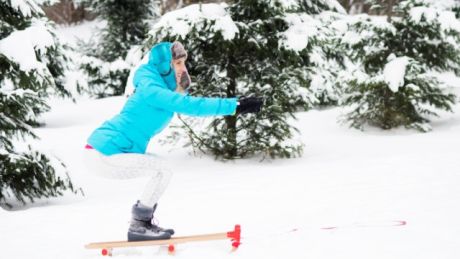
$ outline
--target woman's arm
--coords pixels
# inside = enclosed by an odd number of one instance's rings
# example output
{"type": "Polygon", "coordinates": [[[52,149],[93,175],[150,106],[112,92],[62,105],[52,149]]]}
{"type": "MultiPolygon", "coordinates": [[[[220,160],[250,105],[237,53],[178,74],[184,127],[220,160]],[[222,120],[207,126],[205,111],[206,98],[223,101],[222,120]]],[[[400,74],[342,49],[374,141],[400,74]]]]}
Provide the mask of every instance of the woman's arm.
{"type": "Polygon", "coordinates": [[[161,86],[158,81],[152,78],[144,77],[137,81],[136,94],[140,94],[142,98],[146,100],[151,106],[170,111],[192,116],[206,116],[229,115],[235,114],[237,103],[237,98],[222,98],[196,97],[190,96],[172,91],[161,86]]]}

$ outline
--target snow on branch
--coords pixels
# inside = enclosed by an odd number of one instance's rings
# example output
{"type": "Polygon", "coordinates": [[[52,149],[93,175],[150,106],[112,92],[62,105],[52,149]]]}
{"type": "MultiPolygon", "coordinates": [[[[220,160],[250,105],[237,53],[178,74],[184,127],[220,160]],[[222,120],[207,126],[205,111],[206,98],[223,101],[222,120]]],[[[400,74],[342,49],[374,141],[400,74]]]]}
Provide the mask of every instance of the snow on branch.
{"type": "Polygon", "coordinates": [[[35,15],[33,14],[43,14],[44,16],[44,13],[40,7],[39,7],[35,1],[27,0],[10,0],[11,4],[11,7],[21,13],[26,17],[31,17],[35,15]]]}
{"type": "Polygon", "coordinates": [[[169,28],[171,34],[185,37],[193,27],[201,23],[205,20],[210,20],[214,21],[213,29],[214,33],[220,31],[226,40],[232,40],[238,32],[238,28],[224,8],[227,6],[224,4],[194,4],[178,10],[167,13],[161,18],[159,22],[155,24],[152,30],[149,34],[156,34],[165,28],[169,28]]]}
{"type": "Polygon", "coordinates": [[[404,86],[404,78],[406,74],[406,68],[409,63],[410,60],[411,59],[405,56],[401,57],[397,57],[393,55],[392,55],[388,58],[389,62],[385,65],[383,72],[385,81],[393,92],[397,92],[400,87],[404,86]]]}
{"type": "Polygon", "coordinates": [[[47,30],[42,21],[36,20],[31,26],[23,30],[18,30],[13,32],[5,38],[0,41],[0,53],[4,55],[11,60],[19,64],[21,70],[28,72],[32,70],[42,71],[47,70],[46,65],[38,60],[37,59],[36,50],[43,54],[45,53],[47,48],[55,46],[55,43],[52,34],[47,30]]]}

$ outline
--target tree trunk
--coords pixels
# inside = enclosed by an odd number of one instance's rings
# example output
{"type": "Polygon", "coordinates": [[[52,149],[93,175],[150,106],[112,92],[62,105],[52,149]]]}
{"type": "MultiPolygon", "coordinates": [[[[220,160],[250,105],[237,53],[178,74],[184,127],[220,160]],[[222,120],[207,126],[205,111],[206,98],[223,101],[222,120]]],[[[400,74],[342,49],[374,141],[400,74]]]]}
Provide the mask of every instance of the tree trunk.
{"type": "Polygon", "coordinates": [[[59,24],[69,24],[81,22],[83,19],[91,20],[95,18],[95,15],[88,12],[83,5],[76,6],[73,0],[62,0],[54,5],[48,6],[46,5],[42,7],[47,17],[51,20],[59,24]]]}
{"type": "MultiPolygon", "coordinates": [[[[232,158],[236,157],[237,153],[236,122],[236,116],[226,116],[225,119],[227,127],[227,135],[230,145],[226,153],[228,157],[232,157],[232,158]]],[[[228,57],[229,63],[227,70],[227,75],[230,80],[226,93],[228,98],[235,97],[236,93],[236,84],[237,72],[235,67],[234,67],[237,63],[233,56],[228,57]]]]}
{"type": "Polygon", "coordinates": [[[391,22],[391,21],[393,14],[393,7],[395,4],[396,0],[387,0],[387,6],[386,10],[387,16],[387,21],[390,22],[391,22]]]}
{"type": "Polygon", "coordinates": [[[342,6],[347,12],[348,13],[349,13],[354,1],[355,0],[340,0],[340,3],[342,6]]]}

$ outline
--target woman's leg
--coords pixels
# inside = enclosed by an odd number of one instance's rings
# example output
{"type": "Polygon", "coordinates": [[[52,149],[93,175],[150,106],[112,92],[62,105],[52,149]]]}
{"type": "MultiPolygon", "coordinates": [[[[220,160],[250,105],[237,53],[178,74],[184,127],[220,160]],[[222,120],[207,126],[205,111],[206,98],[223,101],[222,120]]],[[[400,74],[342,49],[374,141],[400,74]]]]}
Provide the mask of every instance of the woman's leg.
{"type": "Polygon", "coordinates": [[[153,214],[156,208],[156,204],[168,185],[173,173],[164,166],[165,163],[150,155],[136,154],[120,154],[109,156],[105,156],[94,150],[89,150],[87,156],[86,162],[92,165],[93,170],[98,174],[104,177],[115,179],[129,179],[148,176],[149,178],[140,199],[132,208],[132,218],[128,234],[128,241],[134,241],[164,239],[168,239],[175,231],[171,229],[164,229],[152,224],[153,214]]]}
{"type": "Polygon", "coordinates": [[[110,156],[105,156],[95,151],[91,151],[96,153],[101,164],[98,169],[98,174],[105,177],[115,179],[130,179],[142,177],[150,177],[139,199],[142,204],[148,207],[153,207],[158,201],[166,189],[172,177],[172,172],[166,168],[165,163],[152,155],[136,154],[118,154],[110,156]]]}
{"type": "Polygon", "coordinates": [[[140,202],[144,205],[151,207],[155,206],[162,195],[166,189],[169,183],[172,176],[172,172],[166,169],[162,169],[164,170],[160,171],[154,176],[150,178],[140,198],[140,202]]]}

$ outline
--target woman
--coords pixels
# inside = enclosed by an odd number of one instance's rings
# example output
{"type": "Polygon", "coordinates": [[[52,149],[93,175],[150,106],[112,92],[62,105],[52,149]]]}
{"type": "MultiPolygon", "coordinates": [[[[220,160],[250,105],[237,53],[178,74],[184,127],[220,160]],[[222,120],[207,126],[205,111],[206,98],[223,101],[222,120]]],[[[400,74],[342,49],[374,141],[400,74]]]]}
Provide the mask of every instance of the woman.
{"type": "Polygon", "coordinates": [[[124,179],[146,176],[151,176],[139,200],[132,206],[132,218],[128,232],[128,241],[134,241],[164,239],[169,239],[175,232],[171,229],[164,229],[151,222],[158,201],[168,184],[172,175],[170,171],[162,167],[160,161],[153,156],[145,154],[147,145],[151,138],[160,132],[169,124],[175,113],[185,114],[191,116],[220,116],[259,112],[262,105],[262,99],[253,97],[245,98],[216,98],[194,97],[185,94],[190,84],[190,79],[185,65],[187,54],[182,44],[178,42],[164,42],[156,45],[151,49],[148,63],[141,66],[136,70],[133,80],[135,91],[128,99],[120,113],[104,123],[91,134],[86,145],[88,163],[95,172],[111,178],[124,179]]]}

